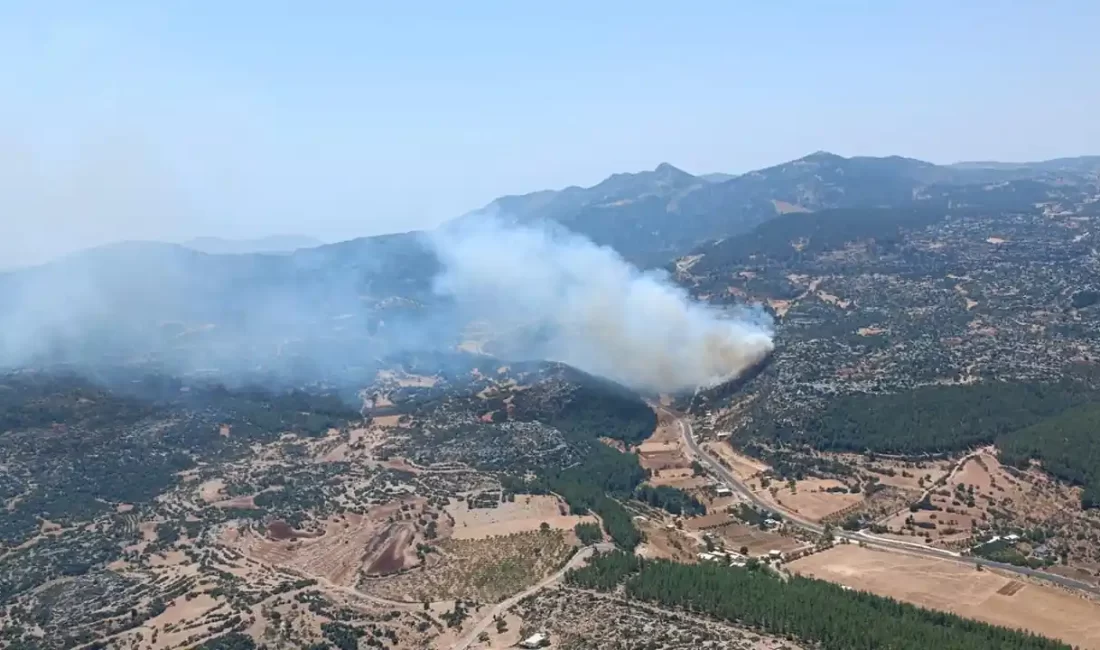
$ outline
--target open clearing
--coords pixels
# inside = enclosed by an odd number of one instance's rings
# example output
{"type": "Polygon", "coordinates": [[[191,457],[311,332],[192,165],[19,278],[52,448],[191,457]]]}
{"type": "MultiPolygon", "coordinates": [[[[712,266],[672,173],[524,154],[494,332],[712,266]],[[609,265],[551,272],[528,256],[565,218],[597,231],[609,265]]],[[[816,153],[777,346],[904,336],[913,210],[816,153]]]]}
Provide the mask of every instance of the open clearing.
{"type": "Polygon", "coordinates": [[[684,448],[681,431],[676,420],[666,412],[658,410],[658,424],[653,434],[635,448],[639,459],[639,463],[643,468],[657,471],[678,468],[687,468],[691,466],[691,462],[684,448]]]}
{"type": "MultiPolygon", "coordinates": [[[[756,527],[738,523],[727,523],[723,525],[709,525],[705,531],[713,536],[724,545],[727,550],[737,551],[743,546],[748,548],[749,554],[754,556],[765,555],[774,549],[785,553],[806,547],[808,545],[800,540],[756,527]]],[[[693,526],[693,520],[684,523],[687,530],[700,530],[693,526]]]]}
{"type": "Polygon", "coordinates": [[[552,495],[516,495],[514,502],[504,502],[494,508],[469,508],[465,502],[453,502],[445,509],[454,519],[454,529],[452,535],[453,539],[480,539],[538,530],[544,522],[554,529],[571,530],[577,523],[598,521],[593,517],[562,514],[568,512],[567,507],[552,495]]]}
{"type": "Polygon", "coordinates": [[[753,478],[770,469],[768,465],[750,457],[737,453],[727,442],[719,441],[717,442],[705,442],[701,445],[711,454],[717,458],[724,466],[736,475],[738,479],[745,480],[753,478]]]}
{"type": "Polygon", "coordinates": [[[926,607],[944,611],[1011,628],[1023,628],[1043,635],[1061,639],[1082,648],[1100,648],[1100,604],[1055,588],[1017,581],[991,571],[977,571],[969,566],[949,561],[871,550],[852,545],[840,545],[832,549],[797,560],[787,565],[792,571],[926,607]]]}
{"type": "Polygon", "coordinates": [[[694,539],[674,527],[670,528],[660,523],[646,519],[634,521],[638,528],[645,536],[645,540],[636,550],[637,555],[648,558],[658,558],[671,559],[679,562],[692,563],[696,562],[699,543],[694,539]]]}
{"type": "Polygon", "coordinates": [[[766,501],[776,504],[780,509],[792,512],[812,521],[819,521],[828,516],[862,502],[865,496],[861,493],[853,494],[848,492],[844,484],[837,480],[812,478],[796,482],[794,492],[786,484],[782,484],[772,495],[771,490],[758,490],[757,494],[766,501]],[[844,492],[827,492],[831,489],[843,488],[844,492]]]}
{"type": "Polygon", "coordinates": [[[412,524],[404,522],[388,523],[386,518],[396,512],[400,503],[374,508],[369,517],[351,513],[326,520],[320,534],[299,534],[280,522],[262,531],[251,525],[228,526],[221,535],[222,543],[262,563],[286,568],[308,576],[319,577],[339,586],[353,586],[362,572],[375,574],[399,571],[418,562],[412,550],[414,539],[412,524]]]}

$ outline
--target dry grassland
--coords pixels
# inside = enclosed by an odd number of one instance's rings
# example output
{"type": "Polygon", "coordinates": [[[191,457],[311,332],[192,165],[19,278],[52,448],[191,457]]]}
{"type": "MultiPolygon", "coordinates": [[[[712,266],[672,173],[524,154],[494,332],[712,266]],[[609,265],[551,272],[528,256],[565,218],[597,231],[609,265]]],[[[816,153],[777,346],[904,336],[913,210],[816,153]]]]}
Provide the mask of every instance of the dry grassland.
{"type": "Polygon", "coordinates": [[[361,582],[360,588],[371,594],[398,601],[411,602],[469,599],[482,603],[498,602],[536,583],[561,567],[575,549],[561,530],[543,532],[527,532],[483,539],[449,539],[439,544],[438,552],[430,554],[423,570],[415,570],[380,579],[368,579],[361,582]]]}
{"type": "Polygon", "coordinates": [[[468,508],[465,502],[453,502],[445,508],[455,521],[452,537],[456,539],[481,539],[521,532],[537,531],[544,522],[554,529],[571,530],[577,523],[598,521],[593,517],[562,514],[568,512],[568,508],[553,495],[516,495],[514,502],[504,502],[495,508],[468,508]]]}
{"type": "Polygon", "coordinates": [[[921,510],[913,514],[906,508],[885,522],[891,530],[902,531],[907,518],[912,517],[913,521],[935,523],[936,529],[915,529],[922,535],[929,535],[935,543],[948,546],[965,545],[970,541],[974,524],[980,526],[992,520],[989,514],[991,506],[1012,514],[1021,525],[1031,521],[1044,521],[1053,516],[1079,511],[1079,496],[1076,489],[1060,485],[1037,470],[1033,470],[1015,475],[1001,465],[992,451],[984,451],[968,460],[950,476],[944,485],[936,488],[930,496],[932,504],[939,507],[939,511],[921,510]],[[966,492],[973,488],[973,507],[960,497],[958,491],[960,487],[966,492]]]}
{"type": "Polygon", "coordinates": [[[691,563],[697,562],[698,542],[681,531],[675,528],[668,528],[659,522],[655,522],[648,520],[636,520],[636,525],[645,536],[645,540],[638,548],[636,552],[640,557],[669,559],[680,562],[691,563]]]}
{"type": "Polygon", "coordinates": [[[830,479],[819,479],[813,478],[796,482],[793,493],[786,483],[780,485],[774,495],[768,490],[758,490],[756,494],[766,501],[775,504],[779,509],[791,512],[811,521],[819,521],[839,511],[862,502],[865,496],[861,493],[854,494],[847,492],[827,492],[827,488],[844,487],[842,482],[830,479]]]}
{"type": "Polygon", "coordinates": [[[727,550],[738,551],[743,546],[747,547],[750,555],[755,556],[765,555],[774,549],[785,553],[807,547],[806,543],[797,539],[757,528],[741,524],[729,524],[724,526],[710,529],[710,533],[723,542],[727,550]]]}

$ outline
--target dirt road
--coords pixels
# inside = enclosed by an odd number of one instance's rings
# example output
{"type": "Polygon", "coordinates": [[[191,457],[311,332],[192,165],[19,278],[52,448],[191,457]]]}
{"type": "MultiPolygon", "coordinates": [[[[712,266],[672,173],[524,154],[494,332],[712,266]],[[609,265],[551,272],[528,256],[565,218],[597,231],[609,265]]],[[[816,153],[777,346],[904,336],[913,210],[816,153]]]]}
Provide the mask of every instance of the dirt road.
{"type": "Polygon", "coordinates": [[[477,638],[484,631],[491,625],[496,617],[502,615],[521,600],[551,585],[559,582],[569,570],[581,566],[596,551],[606,552],[615,549],[614,545],[610,543],[600,543],[593,546],[585,547],[579,550],[560,570],[533,586],[497,604],[483,617],[457,642],[451,646],[451,650],[466,650],[477,638]]]}

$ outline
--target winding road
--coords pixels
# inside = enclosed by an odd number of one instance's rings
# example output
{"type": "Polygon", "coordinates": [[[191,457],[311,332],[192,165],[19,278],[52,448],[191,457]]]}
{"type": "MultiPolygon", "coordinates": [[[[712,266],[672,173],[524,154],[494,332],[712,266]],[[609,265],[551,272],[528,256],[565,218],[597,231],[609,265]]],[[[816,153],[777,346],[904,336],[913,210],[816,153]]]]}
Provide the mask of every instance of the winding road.
{"type": "MultiPolygon", "coordinates": [[[[1092,584],[1039,570],[972,557],[918,543],[882,538],[863,531],[852,533],[836,530],[833,535],[871,547],[885,550],[919,555],[977,566],[993,568],[1014,574],[1038,578],[1068,588],[1100,595],[1100,588],[1092,584]]],[[[677,421],[686,446],[721,482],[753,504],[768,511],[779,512],[785,519],[806,530],[821,535],[824,531],[824,526],[779,509],[761,499],[697,442],[690,422],[683,415],[663,407],[659,409],[677,421]]]]}

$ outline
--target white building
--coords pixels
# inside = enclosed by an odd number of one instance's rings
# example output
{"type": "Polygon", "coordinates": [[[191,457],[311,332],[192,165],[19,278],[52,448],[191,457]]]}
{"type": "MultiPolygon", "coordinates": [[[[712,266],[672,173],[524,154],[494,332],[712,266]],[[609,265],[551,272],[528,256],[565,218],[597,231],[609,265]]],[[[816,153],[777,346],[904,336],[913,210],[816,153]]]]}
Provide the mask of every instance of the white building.
{"type": "Polygon", "coordinates": [[[540,632],[535,634],[520,642],[519,644],[521,648],[530,649],[540,648],[549,640],[546,634],[540,632]]]}

